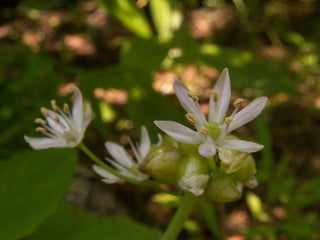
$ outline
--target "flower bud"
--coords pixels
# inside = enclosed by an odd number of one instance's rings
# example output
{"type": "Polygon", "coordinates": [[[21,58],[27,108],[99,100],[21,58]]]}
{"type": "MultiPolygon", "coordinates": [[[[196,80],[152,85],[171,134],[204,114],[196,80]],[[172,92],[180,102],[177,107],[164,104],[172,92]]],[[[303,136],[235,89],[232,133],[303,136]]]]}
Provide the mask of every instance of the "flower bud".
{"type": "Polygon", "coordinates": [[[230,174],[234,179],[242,183],[244,183],[250,180],[254,175],[256,171],[256,165],[254,159],[250,153],[244,160],[240,166],[240,168],[236,171],[230,174]]]}
{"type": "Polygon", "coordinates": [[[230,202],[238,200],[241,196],[243,185],[240,183],[236,181],[229,175],[223,172],[220,172],[216,174],[209,180],[207,188],[205,192],[205,196],[211,200],[215,202],[230,202]]]}
{"type": "Polygon", "coordinates": [[[205,158],[204,158],[197,154],[190,154],[183,158],[183,159],[179,168],[178,173],[179,178],[178,182],[178,186],[184,190],[192,193],[197,196],[202,195],[209,179],[209,169],[206,162],[205,158]]]}
{"type": "Polygon", "coordinates": [[[185,155],[196,153],[198,153],[198,151],[199,145],[192,145],[179,142],[178,143],[178,147],[181,153],[185,155]]]}
{"type": "Polygon", "coordinates": [[[178,168],[181,162],[181,155],[177,149],[173,147],[167,146],[162,146],[158,147],[152,149],[145,158],[142,163],[139,167],[139,171],[140,170],[154,178],[161,181],[168,183],[176,183],[177,179],[177,174],[178,168]]]}

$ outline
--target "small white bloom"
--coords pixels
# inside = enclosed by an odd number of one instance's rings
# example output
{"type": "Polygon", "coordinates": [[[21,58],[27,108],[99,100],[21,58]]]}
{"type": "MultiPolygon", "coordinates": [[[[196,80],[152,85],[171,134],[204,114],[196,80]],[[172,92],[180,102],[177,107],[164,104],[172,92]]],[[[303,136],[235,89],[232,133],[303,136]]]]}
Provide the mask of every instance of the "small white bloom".
{"type": "Polygon", "coordinates": [[[224,69],[213,89],[209,103],[209,108],[208,121],[205,117],[198,102],[198,98],[180,81],[178,79],[174,79],[173,86],[180,103],[187,112],[186,117],[189,122],[195,127],[197,131],[195,131],[179,123],[172,121],[155,121],[154,123],[161,129],[173,138],[183,143],[190,144],[200,144],[199,149],[199,153],[203,156],[209,158],[215,155],[218,147],[234,149],[243,152],[255,152],[262,149],[263,145],[252,142],[235,139],[231,139],[225,138],[226,135],[235,129],[251,121],[259,115],[265,106],[267,101],[267,97],[260,97],[255,99],[246,107],[238,112],[242,99],[237,99],[234,103],[235,109],[232,114],[227,118],[226,115],[230,101],[231,93],[231,87],[228,69],[224,69]]]}
{"type": "MultiPolygon", "coordinates": [[[[136,161],[125,151],[124,147],[116,143],[109,141],[105,142],[105,147],[113,158],[114,159],[106,158],[109,163],[115,167],[121,174],[127,177],[140,181],[142,181],[148,178],[148,175],[145,174],[138,169],[139,166],[148,153],[150,152],[151,148],[151,144],[149,136],[146,127],[142,126],[141,131],[141,137],[140,144],[138,144],[135,147],[130,138],[129,141],[130,145],[135,157],[136,161]]],[[[105,183],[114,183],[124,181],[116,176],[97,165],[93,166],[94,171],[102,177],[105,183]]]]}
{"type": "Polygon", "coordinates": [[[42,107],[41,111],[46,120],[39,118],[34,121],[42,127],[36,128],[36,131],[40,132],[47,137],[35,138],[27,136],[24,136],[25,141],[27,141],[33,149],[59,148],[70,147],[75,147],[82,141],[85,130],[90,122],[92,118],[92,111],[90,105],[86,102],[84,106],[81,91],[76,87],[74,87],[74,101],[71,114],[69,107],[66,103],[62,111],[56,104],[56,101],[52,99],[51,104],[54,111],[42,107]]]}

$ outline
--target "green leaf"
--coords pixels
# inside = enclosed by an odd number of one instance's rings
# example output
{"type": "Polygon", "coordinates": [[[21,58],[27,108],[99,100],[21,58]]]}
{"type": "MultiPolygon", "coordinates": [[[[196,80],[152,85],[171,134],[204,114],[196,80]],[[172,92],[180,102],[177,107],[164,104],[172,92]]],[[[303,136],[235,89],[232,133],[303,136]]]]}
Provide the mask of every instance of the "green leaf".
{"type": "Polygon", "coordinates": [[[178,4],[176,0],[151,0],[150,3],[150,9],[152,14],[152,18],[157,30],[159,37],[160,40],[164,40],[165,41],[171,39],[173,35],[173,31],[179,28],[181,24],[182,20],[182,14],[179,10],[177,6],[178,4]]]}
{"type": "Polygon", "coordinates": [[[21,151],[14,155],[7,161],[0,162],[0,239],[8,240],[12,240],[20,238],[34,231],[39,223],[42,221],[52,212],[67,190],[71,182],[76,163],[76,154],[74,150],[70,149],[48,149],[50,150],[32,151],[21,151]]]}
{"type": "Polygon", "coordinates": [[[146,17],[142,9],[138,8],[135,1],[131,0],[123,0],[119,1],[109,0],[95,0],[102,8],[106,10],[111,14],[115,16],[121,23],[135,34],[140,37],[145,38],[152,38],[152,32],[150,28],[146,17]]]}
{"type": "Polygon", "coordinates": [[[61,204],[60,208],[44,222],[40,225],[39,230],[27,239],[34,240],[55,240],[59,239],[76,240],[86,240],[90,239],[99,240],[104,240],[108,239],[113,240],[132,240],[136,239],[143,240],[158,239],[160,236],[160,231],[153,229],[152,230],[141,224],[133,222],[127,218],[123,217],[119,217],[114,219],[105,219],[99,218],[88,212],[83,209],[66,204],[61,204]]]}

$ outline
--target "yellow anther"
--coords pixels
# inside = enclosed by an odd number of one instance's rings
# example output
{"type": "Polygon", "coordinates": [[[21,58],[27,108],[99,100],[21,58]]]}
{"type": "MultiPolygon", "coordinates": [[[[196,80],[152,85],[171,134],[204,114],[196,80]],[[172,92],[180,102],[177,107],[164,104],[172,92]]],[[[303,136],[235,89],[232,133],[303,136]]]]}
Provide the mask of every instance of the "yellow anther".
{"type": "Polygon", "coordinates": [[[199,101],[198,95],[196,93],[189,91],[188,94],[188,96],[192,98],[193,100],[193,101],[197,102],[195,101],[199,101]]]}
{"type": "Polygon", "coordinates": [[[69,113],[70,111],[69,105],[66,103],[64,103],[63,111],[66,113],[69,113]]]}
{"type": "Polygon", "coordinates": [[[244,102],[244,99],[240,98],[238,98],[234,101],[233,105],[234,107],[238,107],[240,104],[244,102]]]}
{"type": "Polygon", "coordinates": [[[46,132],[46,129],[42,127],[38,127],[34,130],[37,132],[46,132]]]}
{"type": "Polygon", "coordinates": [[[230,117],[226,117],[225,120],[226,125],[227,124],[230,124],[233,120],[233,118],[229,116],[230,117]]]}
{"type": "Polygon", "coordinates": [[[191,125],[194,125],[198,123],[198,121],[196,117],[191,113],[187,113],[185,116],[188,121],[191,125]]]}
{"type": "Polygon", "coordinates": [[[56,100],[51,100],[50,102],[53,110],[56,111],[58,110],[57,103],[56,105],[56,100]]]}
{"type": "Polygon", "coordinates": [[[60,121],[58,116],[57,114],[54,118],[54,120],[58,125],[60,122],[60,121]]]}
{"type": "Polygon", "coordinates": [[[200,129],[200,133],[204,135],[208,133],[208,129],[204,126],[203,125],[200,129]]]}
{"type": "Polygon", "coordinates": [[[213,101],[216,102],[220,101],[219,100],[219,93],[215,88],[212,92],[213,97],[213,101]]]}
{"type": "Polygon", "coordinates": [[[46,123],[46,121],[40,118],[36,118],[38,119],[35,119],[35,123],[37,124],[41,124],[45,125],[46,123]]]}
{"type": "Polygon", "coordinates": [[[45,117],[49,117],[49,114],[46,108],[44,107],[43,106],[40,110],[43,116],[45,117]]]}

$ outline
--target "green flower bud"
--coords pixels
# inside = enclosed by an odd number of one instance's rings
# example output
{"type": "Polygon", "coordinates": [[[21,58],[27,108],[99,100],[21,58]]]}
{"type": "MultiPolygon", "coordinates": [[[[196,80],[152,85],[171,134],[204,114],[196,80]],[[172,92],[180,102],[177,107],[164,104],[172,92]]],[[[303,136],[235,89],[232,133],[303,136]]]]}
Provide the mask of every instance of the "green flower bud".
{"type": "Polygon", "coordinates": [[[230,174],[234,179],[242,183],[244,183],[250,180],[254,175],[256,171],[256,165],[254,159],[250,153],[244,160],[240,166],[240,168],[236,171],[230,174]]]}
{"type": "Polygon", "coordinates": [[[206,160],[198,154],[190,154],[183,158],[183,159],[179,168],[178,173],[179,178],[178,182],[178,186],[184,190],[192,193],[197,196],[202,195],[209,179],[209,168],[208,168],[206,160]]]}
{"type": "Polygon", "coordinates": [[[240,199],[242,191],[243,185],[240,183],[236,181],[229,175],[225,173],[221,172],[220,172],[216,174],[209,180],[207,188],[205,192],[205,196],[211,200],[215,202],[231,202],[240,199]]]}
{"type": "Polygon", "coordinates": [[[178,147],[181,153],[185,155],[191,154],[198,153],[198,151],[199,145],[192,145],[179,142],[178,143],[178,147]]]}
{"type": "Polygon", "coordinates": [[[168,135],[164,135],[162,138],[162,144],[160,145],[164,146],[168,146],[177,148],[178,146],[178,142],[174,139],[172,138],[168,135]]]}
{"type": "Polygon", "coordinates": [[[145,158],[141,165],[139,166],[139,170],[140,170],[154,178],[161,181],[168,183],[176,183],[177,179],[177,174],[179,166],[181,162],[181,155],[177,149],[173,147],[167,146],[157,147],[152,149],[145,158]]]}

